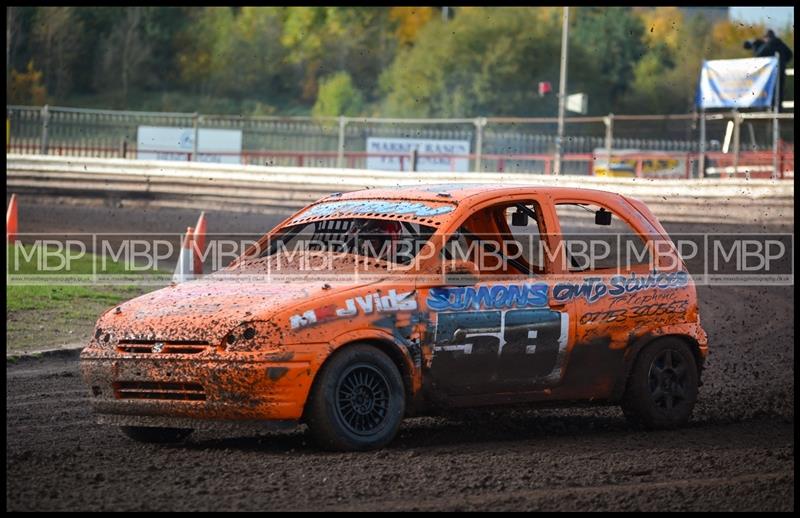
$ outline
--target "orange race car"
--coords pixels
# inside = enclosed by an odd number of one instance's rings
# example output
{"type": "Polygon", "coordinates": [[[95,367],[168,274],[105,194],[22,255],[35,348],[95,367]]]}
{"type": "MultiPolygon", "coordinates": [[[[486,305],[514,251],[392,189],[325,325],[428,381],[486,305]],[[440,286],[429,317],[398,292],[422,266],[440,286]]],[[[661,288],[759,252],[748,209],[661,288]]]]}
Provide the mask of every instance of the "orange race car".
{"type": "Polygon", "coordinates": [[[196,428],[220,423],[291,425],[305,423],[321,446],[341,450],[379,448],[392,441],[404,416],[427,415],[451,408],[520,404],[543,405],[620,404],[627,418],[648,428],[668,428],[687,423],[696,400],[702,367],[708,352],[706,334],[700,326],[695,286],[666,231],[642,202],[610,192],[566,188],[453,184],[365,190],[328,196],[286,219],[229,266],[199,280],[172,285],[121,304],[101,315],[93,338],[81,354],[81,368],[100,422],[119,425],[133,439],[158,442],[180,441],[196,428]]]}

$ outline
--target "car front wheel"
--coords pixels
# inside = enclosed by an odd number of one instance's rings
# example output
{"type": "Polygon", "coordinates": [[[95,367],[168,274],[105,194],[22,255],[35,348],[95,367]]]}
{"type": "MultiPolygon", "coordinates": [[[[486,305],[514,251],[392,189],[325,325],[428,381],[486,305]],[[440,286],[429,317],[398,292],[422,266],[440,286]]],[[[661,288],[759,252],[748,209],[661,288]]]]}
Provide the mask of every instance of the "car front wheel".
{"type": "Polygon", "coordinates": [[[645,347],[638,356],[631,372],[622,404],[623,413],[631,423],[650,429],[668,429],[683,425],[689,420],[698,395],[698,373],[694,356],[685,342],[677,338],[668,337],[657,340],[645,347]]]}
{"type": "Polygon", "coordinates": [[[312,392],[306,419],[310,431],[317,444],[326,449],[344,451],[378,449],[392,441],[398,430],[405,411],[405,392],[400,372],[388,356],[372,346],[357,343],[336,353],[323,368],[312,392]]]}

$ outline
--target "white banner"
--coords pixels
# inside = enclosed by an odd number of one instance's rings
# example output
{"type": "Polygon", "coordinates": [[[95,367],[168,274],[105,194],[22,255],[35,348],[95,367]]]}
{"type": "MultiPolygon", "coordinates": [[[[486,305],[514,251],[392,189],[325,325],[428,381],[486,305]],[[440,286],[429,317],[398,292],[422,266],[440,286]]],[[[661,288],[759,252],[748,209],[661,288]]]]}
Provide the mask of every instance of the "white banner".
{"type": "MultiPolygon", "coordinates": [[[[194,128],[139,126],[137,134],[137,159],[144,160],[171,160],[188,161],[194,147],[194,128]]],[[[242,131],[237,130],[199,129],[198,134],[197,156],[192,159],[201,162],[228,163],[240,163],[240,155],[242,147],[242,131]]]]}
{"type": "Polygon", "coordinates": [[[470,140],[445,140],[368,137],[367,142],[367,152],[370,154],[367,159],[367,168],[373,170],[404,171],[410,171],[412,167],[411,160],[412,151],[416,149],[419,155],[417,166],[417,171],[430,172],[444,171],[467,172],[469,167],[470,140]],[[423,156],[429,154],[446,155],[437,157],[423,156]],[[466,158],[458,158],[452,155],[464,155],[466,158]],[[405,155],[401,161],[399,154],[405,155]],[[386,153],[382,157],[380,153],[386,153]]]}
{"type": "Polygon", "coordinates": [[[696,105],[702,109],[717,108],[769,108],[772,104],[775,87],[778,77],[778,59],[774,57],[752,58],[704,61],[696,96],[696,105]]]}

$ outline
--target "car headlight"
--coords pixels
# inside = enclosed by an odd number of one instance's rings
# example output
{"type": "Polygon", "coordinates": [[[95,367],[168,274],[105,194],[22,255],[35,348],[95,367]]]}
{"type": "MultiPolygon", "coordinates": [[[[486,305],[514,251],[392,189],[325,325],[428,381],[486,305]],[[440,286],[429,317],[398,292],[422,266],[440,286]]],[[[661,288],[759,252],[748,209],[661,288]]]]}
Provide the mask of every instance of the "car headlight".
{"type": "Polygon", "coordinates": [[[89,345],[93,345],[100,348],[115,348],[118,344],[118,338],[112,330],[105,330],[100,327],[97,327],[92,340],[89,345]]]}
{"type": "Polygon", "coordinates": [[[274,348],[280,343],[280,336],[276,325],[269,322],[260,322],[249,322],[241,324],[228,333],[223,339],[221,345],[226,351],[237,352],[241,352],[274,348]]]}

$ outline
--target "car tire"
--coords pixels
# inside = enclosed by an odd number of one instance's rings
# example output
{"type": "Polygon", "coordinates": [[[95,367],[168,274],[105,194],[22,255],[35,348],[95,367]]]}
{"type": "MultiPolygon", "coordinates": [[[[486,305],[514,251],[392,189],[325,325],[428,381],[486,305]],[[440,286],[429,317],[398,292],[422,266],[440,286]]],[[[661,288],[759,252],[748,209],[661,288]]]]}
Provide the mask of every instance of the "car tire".
{"type": "Polygon", "coordinates": [[[306,413],[306,423],[315,442],[322,448],[337,451],[360,451],[382,448],[393,440],[396,435],[405,412],[405,390],[400,372],[388,356],[374,347],[364,344],[355,344],[337,352],[324,366],[315,383],[306,413]]]}
{"type": "Polygon", "coordinates": [[[193,431],[192,429],[169,428],[149,427],[127,426],[121,426],[120,429],[124,435],[139,442],[152,443],[176,443],[184,441],[193,431]]]}
{"type": "Polygon", "coordinates": [[[686,424],[690,417],[698,395],[698,372],[694,355],[684,341],[677,338],[668,337],[657,340],[647,345],[638,355],[629,377],[621,405],[624,414],[630,423],[647,429],[672,429],[686,424]]]}

